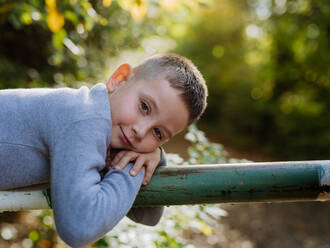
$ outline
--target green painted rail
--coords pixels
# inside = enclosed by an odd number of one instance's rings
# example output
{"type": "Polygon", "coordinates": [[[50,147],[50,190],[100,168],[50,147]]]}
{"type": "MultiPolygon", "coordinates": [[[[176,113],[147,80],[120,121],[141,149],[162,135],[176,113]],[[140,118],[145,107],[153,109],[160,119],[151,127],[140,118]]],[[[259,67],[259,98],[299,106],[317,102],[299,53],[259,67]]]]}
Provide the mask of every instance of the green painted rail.
{"type": "Polygon", "coordinates": [[[136,206],[151,206],[214,203],[235,202],[273,202],[296,201],[321,201],[330,200],[330,160],[328,161],[277,162],[235,164],[180,166],[176,167],[160,168],[154,175],[151,181],[146,187],[142,187],[138,195],[134,204],[136,206]]]}
{"type": "MultiPolygon", "coordinates": [[[[197,165],[165,167],[159,168],[154,174],[149,184],[142,187],[133,206],[139,207],[144,206],[179,205],[188,204],[227,203],[228,202],[275,202],[298,201],[330,201],[330,160],[320,161],[282,162],[248,163],[208,165],[197,165]]],[[[20,210],[49,208],[46,199],[41,191],[25,192],[0,191],[0,211],[15,211],[20,210]]]]}

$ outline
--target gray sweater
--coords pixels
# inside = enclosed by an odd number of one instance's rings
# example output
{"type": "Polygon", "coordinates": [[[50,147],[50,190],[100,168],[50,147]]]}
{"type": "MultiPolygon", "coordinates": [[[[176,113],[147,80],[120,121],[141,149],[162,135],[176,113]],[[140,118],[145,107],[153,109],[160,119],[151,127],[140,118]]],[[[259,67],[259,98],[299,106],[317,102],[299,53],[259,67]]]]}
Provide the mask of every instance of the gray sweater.
{"type": "MultiPolygon", "coordinates": [[[[123,170],[110,169],[102,180],[100,173],[105,166],[106,152],[111,140],[111,113],[107,90],[104,84],[98,84],[89,90],[85,85],[79,89],[64,88],[54,89],[22,89],[0,90],[0,190],[31,188],[47,188],[50,184],[53,211],[57,230],[61,238],[68,244],[74,247],[83,246],[100,238],[115,226],[129,211],[140,188],[143,178],[142,171],[135,178],[129,175],[130,164],[123,170]]],[[[131,211],[130,217],[139,222],[152,225],[157,223],[162,213],[162,208],[149,209],[145,208],[131,211]]]]}

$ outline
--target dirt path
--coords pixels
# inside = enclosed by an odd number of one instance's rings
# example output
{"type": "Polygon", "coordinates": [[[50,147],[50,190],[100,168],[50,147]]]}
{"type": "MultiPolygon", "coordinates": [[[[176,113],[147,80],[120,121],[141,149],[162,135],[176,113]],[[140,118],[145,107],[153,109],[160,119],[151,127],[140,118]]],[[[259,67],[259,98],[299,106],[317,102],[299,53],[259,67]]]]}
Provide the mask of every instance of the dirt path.
{"type": "Polygon", "coordinates": [[[251,204],[221,205],[222,208],[228,210],[229,216],[223,219],[232,229],[238,230],[240,234],[251,242],[253,247],[264,248],[262,247],[273,248],[324,248],[330,248],[330,202],[305,202],[303,203],[293,203],[251,204]]]}

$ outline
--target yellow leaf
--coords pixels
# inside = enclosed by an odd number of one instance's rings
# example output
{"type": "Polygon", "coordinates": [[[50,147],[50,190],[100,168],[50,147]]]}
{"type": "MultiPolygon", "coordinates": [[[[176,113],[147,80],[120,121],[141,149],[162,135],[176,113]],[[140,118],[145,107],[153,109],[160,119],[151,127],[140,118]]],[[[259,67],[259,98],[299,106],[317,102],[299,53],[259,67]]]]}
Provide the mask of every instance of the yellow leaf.
{"type": "Polygon", "coordinates": [[[46,0],[46,3],[47,9],[51,10],[52,9],[56,9],[56,0],[46,0]]]}
{"type": "Polygon", "coordinates": [[[111,5],[112,1],[113,0],[103,0],[103,4],[105,7],[109,7],[111,5]]]}
{"type": "Polygon", "coordinates": [[[63,15],[62,15],[55,9],[56,10],[52,9],[54,10],[50,11],[47,17],[47,23],[51,31],[55,33],[56,32],[57,32],[63,27],[64,23],[64,19],[63,15]]]}
{"type": "Polygon", "coordinates": [[[213,231],[207,224],[203,223],[201,223],[201,227],[199,228],[202,233],[207,236],[210,236],[213,232],[213,231]]]}
{"type": "Polygon", "coordinates": [[[130,12],[132,16],[135,21],[141,21],[144,17],[147,11],[147,7],[145,3],[141,1],[136,1],[131,7],[130,12]]]}
{"type": "Polygon", "coordinates": [[[102,17],[103,18],[99,18],[99,24],[105,26],[108,24],[108,20],[107,19],[102,17]]]}

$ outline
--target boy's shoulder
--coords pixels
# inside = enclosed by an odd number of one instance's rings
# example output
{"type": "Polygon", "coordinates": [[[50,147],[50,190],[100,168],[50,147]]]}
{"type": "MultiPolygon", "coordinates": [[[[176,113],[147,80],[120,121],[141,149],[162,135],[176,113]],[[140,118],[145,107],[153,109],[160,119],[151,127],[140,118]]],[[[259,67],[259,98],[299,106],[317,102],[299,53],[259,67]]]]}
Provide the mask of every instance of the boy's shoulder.
{"type": "MultiPolygon", "coordinates": [[[[58,102],[57,104],[51,101],[47,104],[54,105],[49,114],[49,124],[48,128],[54,140],[53,144],[63,144],[58,140],[70,140],[70,142],[75,141],[77,146],[81,148],[78,144],[80,141],[86,147],[93,145],[96,141],[101,139],[102,141],[110,139],[111,130],[112,128],[110,114],[110,108],[106,86],[100,83],[93,86],[90,89],[86,86],[82,86],[78,89],[70,88],[61,88],[57,98],[58,102]],[[103,134],[98,137],[99,132],[103,134]],[[89,142],[85,142],[87,138],[89,142]]],[[[76,146],[71,149],[76,149],[76,146]]]]}
{"type": "Polygon", "coordinates": [[[82,86],[78,89],[66,88],[61,88],[57,90],[59,91],[53,95],[55,96],[50,96],[47,103],[58,109],[54,111],[62,115],[66,115],[70,116],[74,119],[82,119],[87,118],[91,116],[96,116],[101,118],[110,119],[110,106],[108,98],[108,92],[105,85],[101,83],[98,83],[90,88],[90,89],[86,86],[82,86]]]}
{"type": "MultiPolygon", "coordinates": [[[[105,85],[101,84],[95,84],[90,90],[87,86],[83,86],[78,89],[66,88],[60,88],[56,90],[46,98],[45,106],[43,112],[46,117],[48,124],[47,129],[51,131],[55,136],[60,134],[69,127],[73,128],[73,125],[79,125],[83,120],[86,126],[88,124],[84,121],[90,120],[91,125],[95,122],[91,119],[102,119],[109,123],[109,128],[111,128],[111,121],[110,104],[108,98],[108,94],[105,85]]],[[[95,128],[93,125],[89,128],[95,128]]]]}

